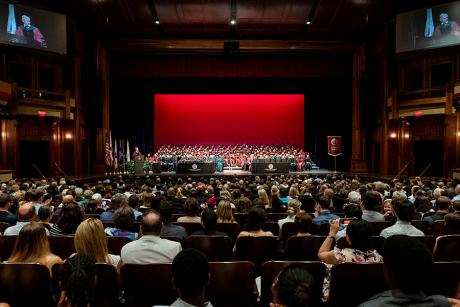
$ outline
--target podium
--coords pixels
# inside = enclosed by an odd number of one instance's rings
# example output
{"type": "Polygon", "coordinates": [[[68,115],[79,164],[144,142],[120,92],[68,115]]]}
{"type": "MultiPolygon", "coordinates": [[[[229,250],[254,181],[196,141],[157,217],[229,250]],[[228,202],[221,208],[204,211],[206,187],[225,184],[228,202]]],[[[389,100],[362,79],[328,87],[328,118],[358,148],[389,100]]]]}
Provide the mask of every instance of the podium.
{"type": "Polygon", "coordinates": [[[144,157],[143,155],[139,155],[134,157],[135,170],[135,174],[138,175],[143,175],[144,173],[144,157]]]}

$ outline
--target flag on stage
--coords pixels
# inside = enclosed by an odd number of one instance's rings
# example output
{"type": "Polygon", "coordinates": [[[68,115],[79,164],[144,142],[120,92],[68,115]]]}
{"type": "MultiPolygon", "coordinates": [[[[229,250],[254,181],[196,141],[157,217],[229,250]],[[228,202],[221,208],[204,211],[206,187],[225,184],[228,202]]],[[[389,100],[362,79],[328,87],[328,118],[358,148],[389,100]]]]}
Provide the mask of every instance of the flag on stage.
{"type": "Polygon", "coordinates": [[[130,152],[129,143],[129,139],[127,139],[127,150],[126,154],[127,162],[131,161],[130,160],[130,155],[131,157],[130,152]]]}
{"type": "Polygon", "coordinates": [[[111,138],[111,134],[110,132],[108,137],[106,137],[105,148],[105,163],[107,168],[110,168],[112,165],[113,159],[112,155],[112,151],[111,142],[112,144],[111,138]]]}

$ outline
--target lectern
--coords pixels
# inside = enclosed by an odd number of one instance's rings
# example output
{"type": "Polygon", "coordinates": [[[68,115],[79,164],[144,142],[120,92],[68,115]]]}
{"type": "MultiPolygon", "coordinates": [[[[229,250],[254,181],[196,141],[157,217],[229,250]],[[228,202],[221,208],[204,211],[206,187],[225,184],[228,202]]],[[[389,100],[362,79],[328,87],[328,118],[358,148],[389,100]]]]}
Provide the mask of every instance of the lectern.
{"type": "Polygon", "coordinates": [[[139,155],[134,157],[135,169],[135,173],[136,175],[140,175],[144,174],[144,155],[139,155]]]}

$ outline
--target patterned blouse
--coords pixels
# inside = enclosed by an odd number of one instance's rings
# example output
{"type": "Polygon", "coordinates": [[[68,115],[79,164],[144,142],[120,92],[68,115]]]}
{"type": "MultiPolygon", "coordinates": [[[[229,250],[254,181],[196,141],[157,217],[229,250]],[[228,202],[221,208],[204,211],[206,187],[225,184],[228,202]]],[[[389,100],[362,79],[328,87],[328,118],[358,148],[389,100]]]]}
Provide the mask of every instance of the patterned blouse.
{"type": "MultiPolygon", "coordinates": [[[[363,252],[357,249],[347,248],[342,249],[334,248],[334,252],[337,264],[346,263],[370,263],[383,262],[383,258],[376,250],[363,252]]],[[[329,299],[329,295],[331,276],[331,268],[334,266],[330,264],[326,264],[326,274],[323,285],[323,296],[322,300],[326,303],[329,299]]]]}

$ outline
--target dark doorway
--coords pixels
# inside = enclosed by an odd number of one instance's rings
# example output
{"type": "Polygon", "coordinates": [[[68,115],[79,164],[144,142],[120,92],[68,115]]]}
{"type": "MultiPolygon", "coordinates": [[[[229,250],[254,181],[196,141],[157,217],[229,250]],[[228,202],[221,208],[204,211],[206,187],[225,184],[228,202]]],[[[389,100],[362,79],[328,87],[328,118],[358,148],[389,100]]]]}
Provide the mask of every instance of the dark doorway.
{"type": "Polygon", "coordinates": [[[415,175],[419,175],[431,161],[432,164],[431,166],[424,174],[424,176],[442,176],[443,170],[443,141],[413,141],[413,150],[415,161],[415,175]]]}
{"type": "Polygon", "coordinates": [[[33,166],[33,162],[37,166],[44,176],[49,176],[49,141],[19,141],[19,151],[20,177],[40,177],[40,175],[33,166]]]}

